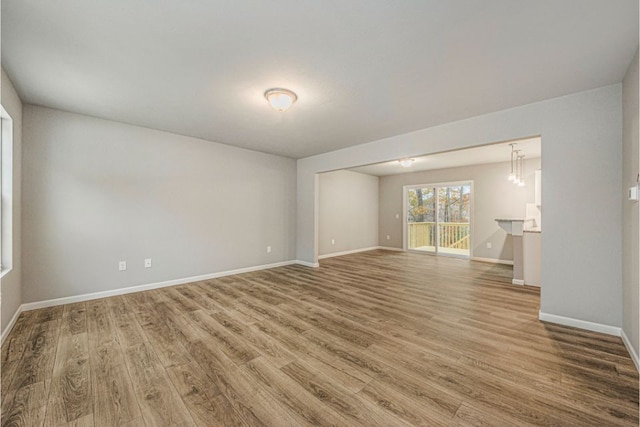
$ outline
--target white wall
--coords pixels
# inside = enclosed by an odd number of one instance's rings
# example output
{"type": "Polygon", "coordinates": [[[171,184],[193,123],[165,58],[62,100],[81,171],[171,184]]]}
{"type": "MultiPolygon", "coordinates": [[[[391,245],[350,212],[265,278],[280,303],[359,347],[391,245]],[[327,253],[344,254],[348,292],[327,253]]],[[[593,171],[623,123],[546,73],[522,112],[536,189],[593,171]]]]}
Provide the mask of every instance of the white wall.
{"type": "Polygon", "coordinates": [[[378,246],[378,177],[345,170],[321,174],[319,178],[319,255],[324,255],[373,247],[378,246]],[[335,244],[330,243],[334,240],[335,244]]]}
{"type": "Polygon", "coordinates": [[[317,258],[317,173],[369,164],[538,135],[542,135],[542,162],[544,169],[542,180],[544,207],[553,206],[553,210],[544,208],[544,235],[542,241],[542,281],[541,312],[620,328],[622,321],[621,249],[622,245],[622,196],[619,190],[622,186],[622,130],[622,84],[617,84],[593,90],[484,115],[298,160],[297,213],[297,258],[313,264],[317,258]]]}
{"type": "Polygon", "coordinates": [[[22,153],[22,103],[3,68],[1,74],[1,104],[13,120],[13,137],[12,198],[12,220],[11,229],[12,239],[11,262],[10,269],[0,280],[0,286],[2,295],[0,327],[4,334],[5,329],[21,304],[22,294],[22,287],[21,238],[21,175],[22,153]]]}
{"type": "MultiPolygon", "coordinates": [[[[622,200],[623,226],[623,256],[622,260],[623,268],[623,328],[637,355],[640,354],[639,338],[639,290],[640,286],[639,273],[639,263],[640,257],[639,242],[640,224],[639,203],[628,201],[626,197],[622,200]]],[[[638,123],[639,117],[639,89],[638,52],[635,57],[625,77],[623,84],[623,166],[622,193],[626,194],[629,187],[635,185],[637,177],[640,172],[640,143],[638,123]]]]}
{"type": "Polygon", "coordinates": [[[24,111],[24,202],[23,206],[24,240],[23,302],[31,302],[140,285],[290,260],[295,257],[295,160],[168,133],[25,104],[24,111]],[[128,262],[128,271],[117,271],[120,259],[128,262]],[[153,258],[153,267],[145,270],[143,262],[145,258],[153,258]],[[267,244],[272,247],[272,253],[266,253],[267,244]]]}
{"type": "MultiPolygon", "coordinates": [[[[513,251],[512,238],[494,222],[496,218],[524,218],[526,203],[534,203],[534,171],[540,168],[540,158],[523,161],[523,177],[527,185],[519,188],[507,179],[510,169],[510,163],[496,163],[417,172],[380,177],[380,245],[398,248],[403,248],[403,205],[403,186],[410,185],[464,181],[473,181],[473,205],[472,220],[473,224],[472,253],[474,257],[488,258],[509,261],[513,261],[513,251]],[[487,243],[493,244],[491,249],[486,248],[487,243]],[[390,235],[390,240],[386,240],[386,235],[390,235]],[[399,219],[394,218],[396,214],[400,215],[399,219]]],[[[510,152],[505,151],[507,158],[510,152]]]]}

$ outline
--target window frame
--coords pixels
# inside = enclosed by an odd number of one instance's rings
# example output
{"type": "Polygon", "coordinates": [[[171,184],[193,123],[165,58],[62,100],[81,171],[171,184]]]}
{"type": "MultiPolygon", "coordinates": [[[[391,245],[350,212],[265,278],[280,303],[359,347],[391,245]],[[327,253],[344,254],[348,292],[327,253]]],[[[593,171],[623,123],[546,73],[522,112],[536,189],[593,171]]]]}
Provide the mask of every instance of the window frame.
{"type": "Polygon", "coordinates": [[[4,107],[0,104],[0,278],[11,271],[13,262],[13,211],[12,207],[13,201],[13,147],[14,143],[13,120],[4,107]]]}

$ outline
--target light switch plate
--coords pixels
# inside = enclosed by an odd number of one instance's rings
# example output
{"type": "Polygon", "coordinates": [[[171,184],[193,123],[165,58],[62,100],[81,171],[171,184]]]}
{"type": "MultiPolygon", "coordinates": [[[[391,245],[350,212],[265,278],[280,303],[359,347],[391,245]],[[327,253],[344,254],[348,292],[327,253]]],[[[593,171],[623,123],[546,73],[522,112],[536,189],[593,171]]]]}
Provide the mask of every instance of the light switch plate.
{"type": "Polygon", "coordinates": [[[629,188],[628,199],[631,201],[638,201],[639,199],[638,188],[637,184],[636,186],[632,187],[629,188]]]}

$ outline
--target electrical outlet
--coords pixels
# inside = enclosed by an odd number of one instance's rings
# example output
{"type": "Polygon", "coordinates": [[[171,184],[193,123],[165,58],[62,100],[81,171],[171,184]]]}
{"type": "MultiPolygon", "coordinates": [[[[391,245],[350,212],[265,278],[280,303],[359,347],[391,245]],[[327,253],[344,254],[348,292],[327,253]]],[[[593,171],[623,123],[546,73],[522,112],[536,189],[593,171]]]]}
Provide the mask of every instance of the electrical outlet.
{"type": "Polygon", "coordinates": [[[395,219],[399,219],[400,218],[400,214],[396,213],[395,215],[395,219]]]}
{"type": "Polygon", "coordinates": [[[335,245],[335,239],[331,239],[331,244],[334,245],[335,245]]]}
{"type": "Polygon", "coordinates": [[[125,271],[127,269],[127,265],[126,261],[120,261],[119,264],[119,271],[125,271]]]}
{"type": "Polygon", "coordinates": [[[267,246],[266,251],[268,252],[266,253],[271,253],[272,251],[272,250],[271,246],[267,246]]]}
{"type": "Polygon", "coordinates": [[[148,258],[144,260],[144,267],[147,268],[151,268],[152,266],[152,259],[150,258],[148,258]]]}
{"type": "Polygon", "coordinates": [[[493,248],[492,247],[492,243],[488,242],[486,244],[486,248],[489,249],[493,248]]]}
{"type": "Polygon", "coordinates": [[[386,240],[390,240],[390,235],[386,235],[386,240]]]}

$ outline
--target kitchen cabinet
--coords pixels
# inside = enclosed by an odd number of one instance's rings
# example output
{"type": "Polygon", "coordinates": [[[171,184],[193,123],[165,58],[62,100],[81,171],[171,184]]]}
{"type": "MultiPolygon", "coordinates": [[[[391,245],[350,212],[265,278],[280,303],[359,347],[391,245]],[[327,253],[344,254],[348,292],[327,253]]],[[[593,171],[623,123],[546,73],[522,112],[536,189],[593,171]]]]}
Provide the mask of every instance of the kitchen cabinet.
{"type": "Polygon", "coordinates": [[[531,231],[525,230],[523,234],[523,277],[525,285],[536,286],[541,286],[541,232],[537,231],[531,231]]]}

